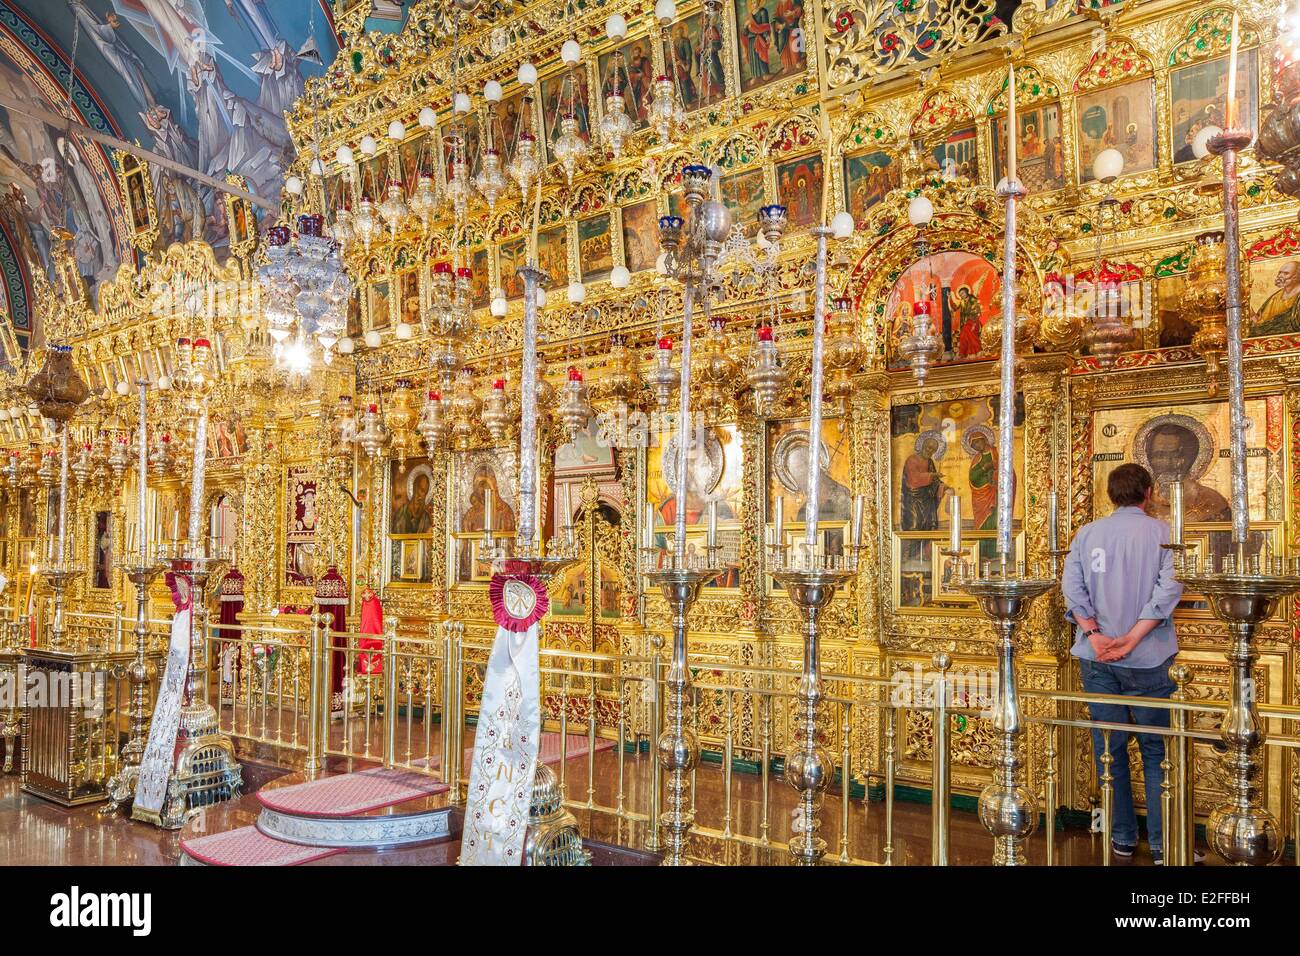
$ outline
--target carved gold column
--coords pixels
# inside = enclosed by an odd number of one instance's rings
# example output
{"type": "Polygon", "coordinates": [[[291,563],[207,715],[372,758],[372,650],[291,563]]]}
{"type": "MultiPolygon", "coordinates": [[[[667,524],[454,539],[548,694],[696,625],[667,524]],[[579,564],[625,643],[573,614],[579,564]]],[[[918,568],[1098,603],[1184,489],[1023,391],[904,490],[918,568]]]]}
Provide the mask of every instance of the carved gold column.
{"type": "Polygon", "coordinates": [[[278,431],[273,418],[258,415],[250,419],[248,427],[249,448],[244,461],[243,509],[240,538],[242,547],[238,560],[245,577],[246,609],[266,612],[273,607],[278,597],[279,572],[283,562],[278,552],[279,472],[278,431]]]}

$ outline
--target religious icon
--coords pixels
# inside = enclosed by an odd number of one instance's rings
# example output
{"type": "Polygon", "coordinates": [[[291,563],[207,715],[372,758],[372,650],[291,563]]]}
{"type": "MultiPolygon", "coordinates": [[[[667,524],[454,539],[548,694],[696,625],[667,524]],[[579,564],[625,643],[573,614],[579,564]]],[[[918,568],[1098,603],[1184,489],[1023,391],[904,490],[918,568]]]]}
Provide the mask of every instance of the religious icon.
{"type": "MultiPolygon", "coordinates": [[[[1182,480],[1185,520],[1189,523],[1230,521],[1230,458],[1221,451],[1227,447],[1230,431],[1228,406],[1225,401],[1129,409],[1108,409],[1095,412],[1093,427],[1093,495],[1095,516],[1101,517],[1113,510],[1105,491],[1109,471],[1126,462],[1135,462],[1150,470],[1156,486],[1148,513],[1166,520],[1169,514],[1168,488],[1171,481],[1182,480]]],[[[1247,482],[1250,520],[1254,522],[1281,520],[1284,512],[1282,475],[1284,471],[1283,399],[1279,396],[1246,399],[1247,482]]]]}
{"type": "MultiPolygon", "coordinates": [[[[771,471],[768,479],[769,521],[775,521],[775,503],[778,498],[784,499],[783,512],[786,521],[802,522],[806,520],[808,491],[809,440],[808,422],[780,422],[769,429],[768,440],[771,471]]],[[[850,520],[852,509],[852,495],[849,488],[849,473],[848,431],[839,420],[827,419],[823,421],[819,452],[821,470],[818,488],[818,521],[843,522],[850,520]]]]}
{"type": "Polygon", "coordinates": [[[490,296],[490,276],[488,250],[480,248],[473,251],[470,258],[471,266],[471,307],[476,308],[481,308],[489,304],[490,296]]]}
{"type": "Polygon", "coordinates": [[[933,587],[933,554],[935,542],[925,539],[905,539],[899,541],[899,556],[898,565],[899,573],[897,603],[900,608],[912,608],[928,605],[933,587]]]}
{"type": "MultiPolygon", "coordinates": [[[[1196,63],[1171,71],[1170,84],[1173,161],[1177,164],[1195,160],[1192,144],[1200,130],[1209,126],[1220,128],[1225,126],[1224,108],[1227,92],[1227,56],[1196,63]]],[[[1244,51],[1238,58],[1236,89],[1236,115],[1239,125],[1255,132],[1257,125],[1258,77],[1256,67],[1256,51],[1244,51]]]]}
{"type": "Polygon", "coordinates": [[[369,329],[381,330],[387,328],[390,322],[389,282],[385,280],[371,283],[366,287],[369,317],[369,329]]]}
{"type": "Polygon", "coordinates": [[[597,416],[592,415],[586,427],[578,432],[572,441],[566,442],[557,448],[555,458],[555,473],[556,477],[577,475],[598,474],[613,478],[615,471],[614,447],[608,443],[600,440],[600,426],[597,416]]]}
{"type": "Polygon", "coordinates": [[[1300,332],[1300,259],[1290,258],[1252,259],[1249,264],[1251,300],[1250,304],[1249,335],[1256,336],[1291,334],[1300,332]]]}
{"type": "Polygon", "coordinates": [[[612,240],[609,213],[603,213],[577,222],[578,245],[578,259],[581,265],[581,277],[584,282],[597,281],[608,276],[613,267],[612,240]]]}
{"type": "Polygon", "coordinates": [[[740,46],[739,67],[741,91],[747,93],[775,80],[801,74],[806,68],[806,45],[802,22],[804,8],[800,0],[736,0],[735,7],[740,46]]]}
{"type": "MultiPolygon", "coordinates": [[[[501,100],[496,110],[500,121],[500,131],[501,141],[496,144],[499,151],[507,162],[513,157],[516,141],[520,131],[525,128],[525,123],[531,118],[528,112],[532,109],[533,99],[523,89],[501,100]]],[[[528,123],[527,128],[534,128],[532,123],[528,123]]]]}
{"type": "Polygon", "coordinates": [[[848,207],[859,227],[864,225],[867,211],[887,196],[889,192],[899,185],[899,175],[889,153],[878,151],[868,154],[846,157],[844,161],[846,191],[848,207]]]}
{"type": "Polygon", "coordinates": [[[32,539],[37,535],[37,525],[35,492],[31,489],[23,488],[19,490],[19,508],[18,535],[20,539],[32,539]]]}
{"type": "Polygon", "coordinates": [[[108,589],[111,585],[111,569],[112,565],[111,542],[111,514],[106,511],[95,512],[93,587],[99,589],[108,589]]]}
{"type": "MultiPolygon", "coordinates": [[[[1053,103],[1017,109],[1017,176],[1031,193],[1063,188],[1065,184],[1065,163],[1059,104],[1053,103]]],[[[1006,167],[1005,139],[1006,135],[1006,113],[992,123],[994,179],[1001,178],[1006,167]]]]}
{"type": "Polygon", "coordinates": [[[498,270],[501,286],[509,300],[520,298],[524,292],[524,283],[518,273],[527,263],[527,240],[521,237],[503,242],[498,247],[498,270]]]}
{"type": "Polygon", "coordinates": [[[1156,283],[1156,292],[1158,323],[1158,344],[1160,348],[1182,347],[1190,345],[1198,326],[1189,320],[1182,306],[1183,297],[1186,287],[1186,279],[1183,273],[1159,276],[1156,283]]]}
{"type": "Polygon", "coordinates": [[[932,155],[945,179],[959,178],[974,182],[978,181],[979,173],[977,140],[975,127],[971,126],[954,131],[932,150],[932,155]]]}
{"type": "Polygon", "coordinates": [[[685,109],[691,111],[720,101],[725,95],[726,89],[723,59],[723,38],[720,24],[716,18],[711,18],[701,31],[702,16],[698,13],[670,26],[665,37],[665,62],[668,66],[685,109]]]}
{"type": "Polygon", "coordinates": [[[577,134],[585,141],[589,141],[591,127],[589,87],[586,69],[580,65],[576,70],[565,70],[544,79],[540,83],[542,114],[546,119],[546,138],[548,150],[553,150],[556,141],[561,132],[560,120],[571,112],[577,120],[577,134]],[[567,82],[572,76],[572,83],[567,82]]]}
{"type": "MultiPolygon", "coordinates": [[[[742,492],[742,453],[740,437],[735,425],[699,428],[688,436],[687,465],[687,485],[685,499],[687,525],[699,525],[707,519],[708,500],[717,499],[719,522],[736,522],[740,511],[742,492]]],[[[676,518],[676,487],[677,436],[674,432],[668,439],[647,450],[646,499],[655,505],[656,526],[674,526],[676,518]]],[[[667,545],[664,538],[659,544],[667,545]]]]}
{"type": "Polygon", "coordinates": [[[390,464],[390,498],[389,535],[430,535],[433,525],[433,473],[427,458],[407,459],[403,466],[395,461],[390,464]]]}
{"type": "Polygon", "coordinates": [[[1154,80],[1148,78],[1080,95],[1075,103],[1078,119],[1077,132],[1080,182],[1085,183],[1093,180],[1092,165],[1097,155],[1107,148],[1115,148],[1124,156],[1124,173],[1135,173],[1155,168],[1156,161],[1154,80]]]}
{"type": "Polygon", "coordinates": [[[314,468],[304,465],[292,465],[287,468],[285,480],[287,513],[285,526],[286,584],[311,586],[315,581],[314,564],[316,531],[318,522],[317,501],[318,485],[314,468]]]}
{"type": "Polygon", "coordinates": [[[890,320],[889,357],[892,368],[905,366],[898,352],[899,341],[911,332],[914,303],[922,301],[929,302],[933,331],[942,337],[941,361],[972,360],[986,356],[981,337],[984,327],[993,315],[995,295],[1001,283],[993,265],[982,257],[958,249],[930,255],[909,266],[896,282],[886,302],[886,315],[890,320]]]}
{"type": "MultiPolygon", "coordinates": [[[[651,58],[649,41],[646,36],[626,42],[620,49],[623,55],[622,66],[619,70],[617,80],[625,100],[625,109],[637,129],[647,128],[648,124],[649,109],[653,96],[653,87],[655,72],[651,58]]],[[[615,63],[612,51],[601,55],[598,60],[599,74],[603,82],[601,94],[602,100],[612,93],[615,86],[613,72],[615,63]]]]}
{"type": "MultiPolygon", "coordinates": [[[[461,156],[471,177],[477,174],[480,151],[480,129],[475,121],[444,125],[441,132],[444,174],[448,182],[452,178],[454,161],[457,155],[457,147],[463,139],[464,149],[461,156]]],[[[383,184],[381,180],[376,179],[378,193],[383,184]]]]}
{"type": "Polygon", "coordinates": [[[653,268],[658,258],[657,227],[657,210],[654,200],[648,200],[624,207],[621,211],[624,255],[624,264],[630,272],[635,273],[653,268]]]}
{"type": "Polygon", "coordinates": [[[776,168],[776,177],[779,202],[786,207],[789,224],[795,228],[807,228],[820,224],[824,169],[823,158],[819,153],[779,164],[776,168]]]}
{"type": "Polygon", "coordinates": [[[420,325],[420,302],[418,274],[414,271],[400,273],[396,278],[396,284],[400,321],[416,327],[420,325]]]}
{"type": "Polygon", "coordinates": [[[538,267],[547,277],[549,281],[544,283],[551,287],[567,285],[569,281],[568,274],[567,225],[561,224],[539,232],[537,246],[538,267]]]}
{"type": "Polygon", "coordinates": [[[739,225],[746,236],[751,236],[756,232],[758,211],[766,204],[763,172],[760,168],[723,177],[720,181],[719,185],[722,202],[732,211],[732,222],[739,225]]]}
{"type": "MultiPolygon", "coordinates": [[[[994,533],[997,529],[998,458],[996,429],[998,404],[995,396],[893,406],[891,417],[893,486],[896,490],[893,524],[895,531],[947,534],[951,518],[951,497],[960,497],[963,531],[994,533]]],[[[1023,475],[1023,399],[1018,397],[1014,417],[1014,473],[1017,487],[1023,475]]],[[[1013,489],[1013,518],[1018,519],[1024,514],[1020,496],[1013,489]]],[[[981,548],[994,543],[981,541],[981,548]]]]}
{"type": "Polygon", "coordinates": [[[490,499],[492,531],[504,533],[512,532],[517,528],[514,506],[514,489],[504,479],[505,472],[495,452],[485,450],[465,456],[458,462],[458,517],[457,526],[461,532],[483,532],[485,528],[490,499]]]}

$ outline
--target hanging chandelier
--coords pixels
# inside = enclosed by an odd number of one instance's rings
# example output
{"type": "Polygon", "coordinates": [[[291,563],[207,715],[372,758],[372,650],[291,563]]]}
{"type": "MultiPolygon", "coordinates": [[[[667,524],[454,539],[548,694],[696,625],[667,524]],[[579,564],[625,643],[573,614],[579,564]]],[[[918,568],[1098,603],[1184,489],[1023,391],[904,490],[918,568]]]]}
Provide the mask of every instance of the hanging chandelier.
{"type": "MultiPolygon", "coordinates": [[[[636,129],[636,124],[628,112],[627,95],[633,95],[632,110],[636,112],[635,92],[632,88],[621,46],[616,46],[611,56],[608,74],[605,80],[604,114],[597,127],[598,138],[615,160],[621,158],[626,140],[632,136],[636,129]]],[[[623,16],[616,14],[606,20],[606,36],[617,44],[621,44],[627,33],[627,23],[623,16]]]]}
{"type": "Polygon", "coordinates": [[[758,327],[755,341],[749,356],[745,373],[745,377],[752,394],[756,414],[761,417],[770,416],[788,382],[788,373],[782,363],[779,349],[775,341],[773,328],[768,324],[758,327]]]}
{"type": "Polygon", "coordinates": [[[499,447],[509,440],[511,419],[508,398],[505,389],[505,382],[503,378],[496,378],[483,401],[481,418],[494,444],[499,447]]]}
{"type": "Polygon", "coordinates": [[[268,333],[277,345],[277,359],[299,365],[307,336],[314,338],[324,352],[326,361],[330,361],[333,347],[346,331],[347,302],[352,292],[352,282],[342,264],[338,243],[324,235],[323,217],[318,214],[299,215],[296,240],[286,226],[275,226],[268,231],[267,262],[258,269],[264,295],[264,310],[268,333]],[[284,344],[292,335],[296,337],[293,346],[286,348],[284,344]]]}
{"type": "Polygon", "coordinates": [[[561,47],[561,57],[568,70],[563,79],[557,105],[559,112],[556,118],[551,120],[550,128],[554,130],[558,121],[558,134],[551,148],[554,159],[559,162],[570,185],[579,167],[588,156],[589,150],[587,135],[579,119],[578,71],[581,61],[581,50],[577,40],[569,39],[561,47]]]}

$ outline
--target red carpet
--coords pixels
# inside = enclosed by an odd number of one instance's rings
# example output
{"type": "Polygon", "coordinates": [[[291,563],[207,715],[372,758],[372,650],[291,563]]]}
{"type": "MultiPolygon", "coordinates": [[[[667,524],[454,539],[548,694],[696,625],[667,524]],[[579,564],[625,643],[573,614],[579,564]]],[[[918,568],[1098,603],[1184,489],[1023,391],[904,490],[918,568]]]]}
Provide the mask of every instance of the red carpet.
{"type": "Polygon", "coordinates": [[[440,793],[449,788],[422,773],[399,769],[372,768],[367,770],[334,776],[291,786],[258,791],[258,799],[262,805],[273,810],[300,816],[349,816],[440,793]]]}
{"type": "Polygon", "coordinates": [[[323,848],[288,843],[266,836],[251,825],[229,831],[203,836],[191,840],[181,839],[181,847],[192,857],[206,864],[216,866],[290,866],[299,865],[343,852],[342,848],[323,848]]]}
{"type": "MultiPolygon", "coordinates": [[[[547,732],[542,734],[540,744],[539,757],[545,764],[554,765],[565,759],[570,760],[586,756],[588,752],[588,737],[584,734],[568,734],[567,753],[562,753],[561,735],[557,732],[547,732]]],[[[595,748],[597,753],[614,748],[617,742],[613,740],[597,738],[595,748]]],[[[411,762],[416,766],[430,766],[435,769],[440,766],[440,758],[435,757],[430,761],[426,761],[422,758],[411,762]]],[[[473,747],[464,750],[462,772],[472,765],[473,755],[473,747]]]]}

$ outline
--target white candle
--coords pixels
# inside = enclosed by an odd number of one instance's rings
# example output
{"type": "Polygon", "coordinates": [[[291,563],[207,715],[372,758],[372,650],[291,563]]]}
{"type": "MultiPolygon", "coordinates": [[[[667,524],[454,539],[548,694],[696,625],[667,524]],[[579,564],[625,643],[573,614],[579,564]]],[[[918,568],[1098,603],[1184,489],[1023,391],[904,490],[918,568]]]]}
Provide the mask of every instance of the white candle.
{"type": "Polygon", "coordinates": [[[775,544],[778,546],[783,545],[784,533],[783,497],[777,497],[775,504],[774,527],[775,544]]]}
{"type": "Polygon", "coordinates": [[[1059,536],[1059,494],[1054,488],[1049,492],[1048,529],[1049,547],[1052,551],[1058,548],[1059,536]]]}
{"type": "Polygon", "coordinates": [[[1172,481],[1169,486],[1169,494],[1171,517],[1171,543],[1177,545],[1183,544],[1184,528],[1184,515],[1183,486],[1181,481],[1172,481]]]}
{"type": "Polygon", "coordinates": [[[571,499],[571,484],[565,483],[562,487],[561,505],[562,511],[562,525],[565,530],[565,536],[568,543],[573,543],[574,539],[573,513],[571,499]]]}
{"type": "Polygon", "coordinates": [[[483,510],[484,520],[484,532],[489,535],[493,530],[493,516],[492,512],[493,508],[492,493],[489,488],[485,488],[484,493],[484,506],[483,510]]]}
{"type": "Polygon", "coordinates": [[[1015,81],[1013,65],[1008,64],[1008,121],[1007,134],[1008,154],[1007,175],[1008,181],[1015,181],[1016,177],[1017,146],[1015,81]]]}
{"type": "Polygon", "coordinates": [[[949,551],[958,553],[961,549],[961,525],[962,521],[960,495],[955,490],[950,496],[950,530],[949,551]]]}
{"type": "Polygon", "coordinates": [[[172,541],[175,542],[179,540],[179,508],[177,507],[173,513],[173,518],[172,541]]]}
{"type": "Polygon", "coordinates": [[[1225,108],[1225,129],[1234,129],[1236,114],[1236,107],[1235,103],[1239,37],[1239,13],[1234,9],[1231,24],[1230,53],[1228,67],[1227,94],[1225,108]]]}
{"type": "Polygon", "coordinates": [[[654,532],[656,521],[656,509],[654,503],[647,503],[645,513],[645,540],[647,548],[654,545],[654,532]]]}
{"type": "Polygon", "coordinates": [[[863,534],[865,499],[864,495],[854,496],[851,537],[853,548],[861,548],[863,543],[863,534]]]}
{"type": "Polygon", "coordinates": [[[717,547],[718,500],[715,498],[709,500],[708,504],[707,521],[707,535],[706,546],[711,549],[717,547]]]}

